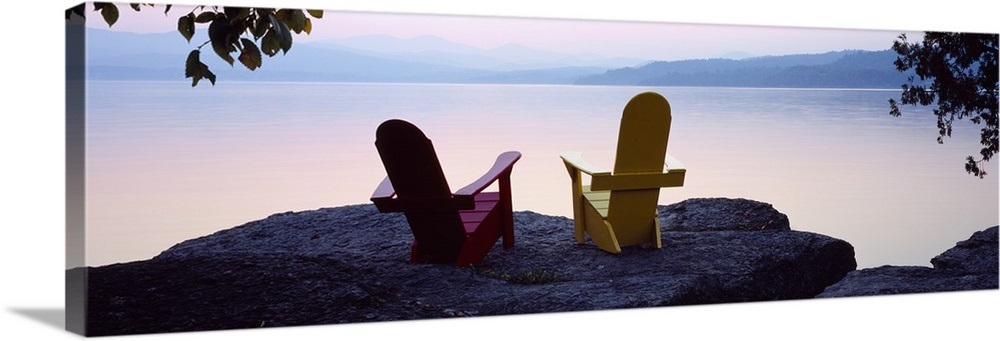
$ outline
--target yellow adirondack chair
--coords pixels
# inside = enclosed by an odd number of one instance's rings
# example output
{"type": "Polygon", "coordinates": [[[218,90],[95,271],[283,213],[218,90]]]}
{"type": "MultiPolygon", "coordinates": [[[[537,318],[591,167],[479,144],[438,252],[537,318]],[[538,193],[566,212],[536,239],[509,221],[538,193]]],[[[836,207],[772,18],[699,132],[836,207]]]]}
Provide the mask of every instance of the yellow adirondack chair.
{"type": "Polygon", "coordinates": [[[576,242],[583,244],[587,235],[601,249],[611,253],[621,253],[621,246],[650,244],[657,248],[661,248],[659,219],[656,208],[660,187],[682,187],[686,170],[681,163],[666,153],[671,120],[669,103],[665,98],[655,92],[644,92],[633,97],[625,107],[621,122],[613,172],[598,169],[586,161],[580,152],[564,152],[560,155],[571,177],[574,214],[574,229],[576,242]],[[590,185],[584,185],[582,173],[590,175],[590,185]]]}

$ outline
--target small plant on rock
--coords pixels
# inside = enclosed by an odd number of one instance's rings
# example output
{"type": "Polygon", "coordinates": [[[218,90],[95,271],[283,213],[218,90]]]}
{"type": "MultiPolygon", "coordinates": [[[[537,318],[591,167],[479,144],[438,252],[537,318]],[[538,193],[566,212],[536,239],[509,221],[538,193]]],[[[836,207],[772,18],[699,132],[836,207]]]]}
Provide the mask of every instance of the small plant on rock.
{"type": "Polygon", "coordinates": [[[477,270],[476,272],[482,275],[499,279],[512,283],[519,284],[544,284],[558,281],[556,274],[553,270],[538,268],[533,269],[527,269],[516,274],[512,274],[500,272],[490,269],[477,270]]]}

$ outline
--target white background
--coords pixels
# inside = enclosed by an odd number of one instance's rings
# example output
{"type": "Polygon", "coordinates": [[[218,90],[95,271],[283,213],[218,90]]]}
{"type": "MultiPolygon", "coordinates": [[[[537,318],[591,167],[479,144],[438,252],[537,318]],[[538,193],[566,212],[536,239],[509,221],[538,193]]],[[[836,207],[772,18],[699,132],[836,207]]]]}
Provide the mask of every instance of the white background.
{"type": "MultiPolygon", "coordinates": [[[[214,340],[220,337],[248,340],[377,339],[384,337],[435,339],[609,338],[700,339],[729,338],[809,339],[962,339],[996,335],[1000,290],[972,292],[739,304],[478,318],[136,336],[128,339],[214,340]]],[[[45,2],[20,1],[6,3],[3,11],[2,96],[0,115],[0,214],[2,274],[0,281],[0,336],[5,340],[40,339],[74,339],[78,336],[63,331],[64,219],[64,50],[63,11],[78,2],[61,0],[45,2]]],[[[945,8],[929,8],[926,2],[841,0],[836,2],[784,1],[771,0],[745,1],[701,0],[677,7],[665,5],[668,1],[617,0],[613,1],[520,0],[490,1],[432,0],[334,1],[218,0],[213,5],[253,5],[415,13],[433,13],[671,22],[742,24],[812,27],[983,32],[999,32],[996,6],[977,0],[932,2],[945,8]]]]}

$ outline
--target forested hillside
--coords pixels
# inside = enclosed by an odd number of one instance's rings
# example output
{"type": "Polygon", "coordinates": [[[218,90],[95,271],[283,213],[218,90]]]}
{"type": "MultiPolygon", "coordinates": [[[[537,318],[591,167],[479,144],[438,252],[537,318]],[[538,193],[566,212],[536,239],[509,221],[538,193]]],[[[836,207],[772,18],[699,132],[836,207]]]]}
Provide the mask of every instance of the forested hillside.
{"type": "Polygon", "coordinates": [[[575,84],[592,85],[697,86],[754,87],[808,87],[865,88],[899,88],[911,74],[897,72],[893,64],[897,55],[889,50],[879,51],[841,51],[828,53],[749,58],[741,60],[723,59],[709,59],[662,62],[653,62],[639,67],[615,69],[601,74],[581,78],[575,84]]]}

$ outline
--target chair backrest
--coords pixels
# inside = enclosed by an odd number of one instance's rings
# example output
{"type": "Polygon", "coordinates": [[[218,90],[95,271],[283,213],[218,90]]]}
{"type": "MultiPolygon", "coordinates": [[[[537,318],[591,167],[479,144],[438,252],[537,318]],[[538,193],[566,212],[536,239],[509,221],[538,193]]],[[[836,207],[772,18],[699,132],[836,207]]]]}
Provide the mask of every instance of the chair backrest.
{"type": "Polygon", "coordinates": [[[435,151],[431,142],[417,127],[410,123],[402,120],[389,120],[384,122],[377,128],[375,144],[387,174],[398,196],[402,198],[448,197],[452,195],[435,151]]]}
{"type": "Polygon", "coordinates": [[[613,173],[618,174],[661,172],[664,165],[671,122],[671,116],[669,103],[663,96],[652,92],[646,92],[635,96],[629,101],[624,110],[620,125],[619,136],[613,173]]]}
{"type": "MultiPolygon", "coordinates": [[[[671,119],[669,104],[665,98],[655,93],[647,92],[635,96],[625,107],[621,121],[613,174],[659,173],[663,171],[671,119]]],[[[657,238],[656,229],[656,208],[660,188],[636,190],[612,190],[609,199],[607,217],[612,226],[616,226],[616,239],[622,245],[631,245],[648,242],[657,238]]]]}
{"type": "MultiPolygon", "coordinates": [[[[434,201],[451,198],[452,194],[431,142],[422,131],[409,122],[394,119],[383,122],[377,129],[375,144],[389,179],[398,198],[410,200],[428,199],[434,201]]],[[[457,255],[465,238],[465,232],[458,212],[454,209],[438,209],[432,208],[428,210],[404,210],[407,219],[418,245],[428,262],[448,261],[440,258],[457,255]]]]}

